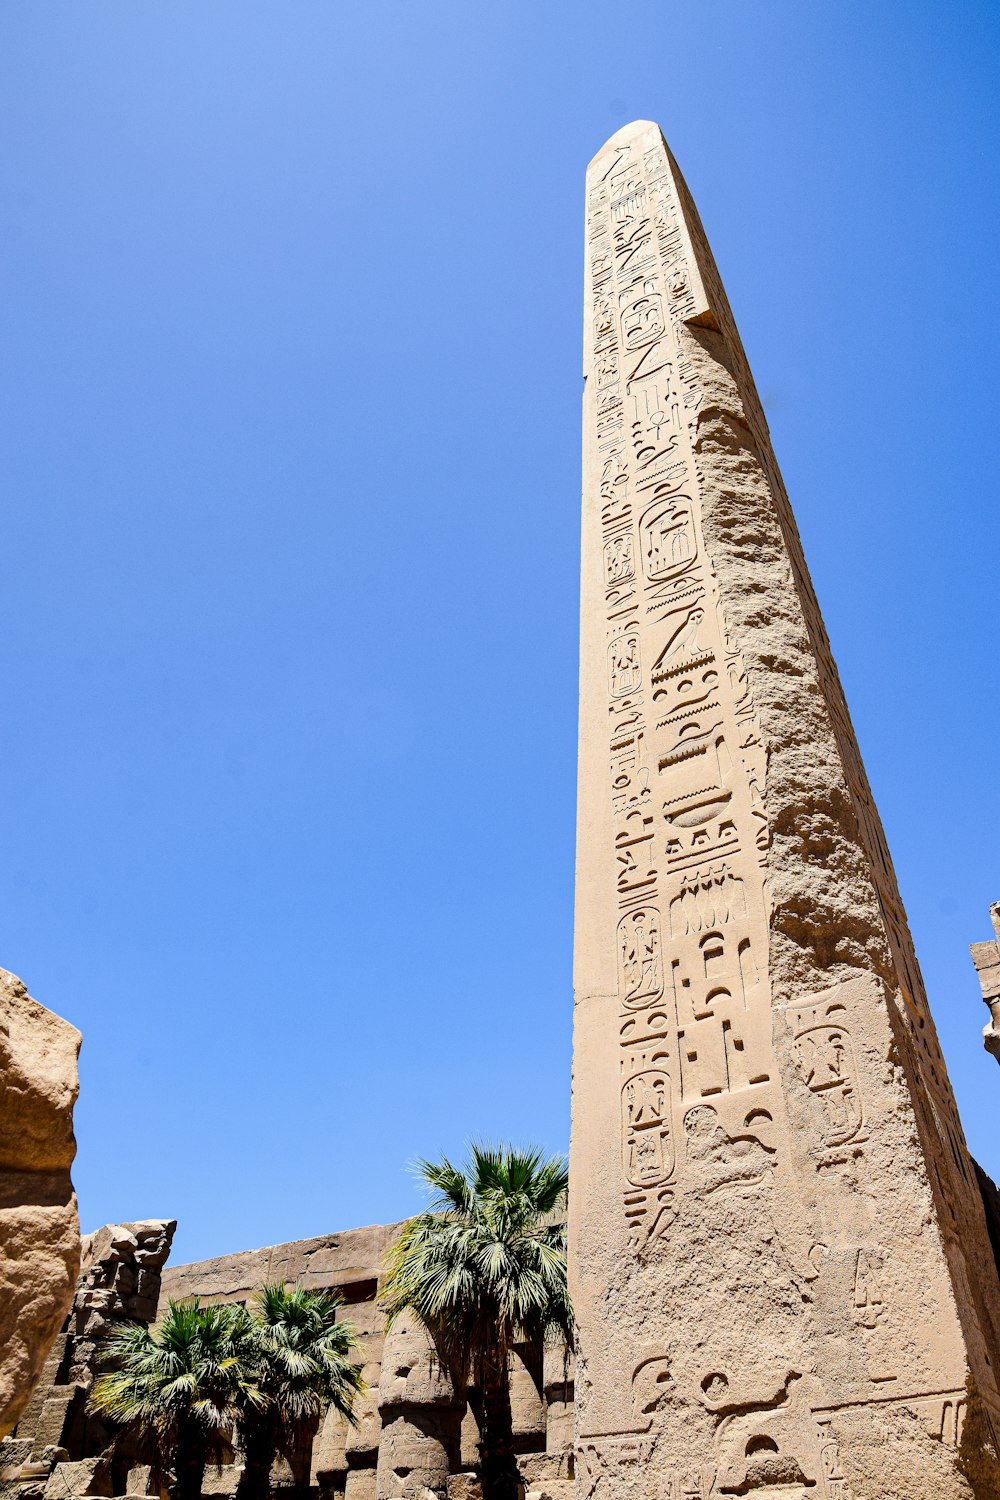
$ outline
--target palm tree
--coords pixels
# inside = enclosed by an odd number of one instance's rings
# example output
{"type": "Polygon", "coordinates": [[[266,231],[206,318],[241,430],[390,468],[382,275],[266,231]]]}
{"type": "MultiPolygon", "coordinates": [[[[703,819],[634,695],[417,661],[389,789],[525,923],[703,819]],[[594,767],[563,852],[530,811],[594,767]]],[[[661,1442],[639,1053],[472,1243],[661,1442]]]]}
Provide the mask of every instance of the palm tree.
{"type": "Polygon", "coordinates": [[[220,1463],[227,1452],[238,1398],[247,1399],[245,1372],[238,1348],[247,1316],[240,1307],[200,1305],[197,1299],[185,1302],[170,1300],[163,1320],[152,1328],[136,1323],[127,1324],[108,1341],[105,1351],[116,1367],[97,1379],[88,1402],[94,1411],[109,1418],[135,1440],[140,1451],[162,1469],[173,1468],[175,1500],[199,1500],[206,1465],[210,1459],[220,1463]]]}
{"type": "Polygon", "coordinates": [[[508,1358],[515,1342],[538,1341],[557,1333],[572,1338],[572,1314],[566,1278],[566,1224],[550,1222],[555,1209],[564,1207],[568,1178],[565,1157],[544,1158],[542,1152],[472,1143],[467,1164],[418,1162],[419,1174],[436,1195],[430,1211],[410,1220],[388,1256],[380,1294],[389,1325],[408,1307],[426,1326],[442,1359],[465,1385],[473,1384],[481,1391],[480,1473],[485,1500],[514,1500],[519,1480],[513,1446],[508,1358]]]}
{"type": "Polygon", "coordinates": [[[311,1291],[278,1283],[264,1286],[251,1303],[240,1349],[249,1379],[240,1397],[237,1425],[244,1462],[236,1493],[239,1500],[268,1500],[270,1470],[279,1452],[285,1455],[294,1466],[318,1428],[322,1413],[331,1405],[354,1424],[354,1400],[365,1388],[359,1369],[349,1358],[359,1342],[354,1326],[335,1317],[342,1298],[336,1293],[311,1291]]]}

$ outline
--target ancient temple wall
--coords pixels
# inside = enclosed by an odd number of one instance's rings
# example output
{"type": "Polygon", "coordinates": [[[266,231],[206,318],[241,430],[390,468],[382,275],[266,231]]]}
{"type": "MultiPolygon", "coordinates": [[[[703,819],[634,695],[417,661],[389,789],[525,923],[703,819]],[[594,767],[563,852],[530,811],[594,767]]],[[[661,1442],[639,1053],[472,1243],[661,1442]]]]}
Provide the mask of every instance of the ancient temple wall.
{"type": "MultiPolygon", "coordinates": [[[[430,1354],[425,1336],[406,1319],[386,1336],[384,1315],[376,1299],[385,1256],[404,1225],[371,1226],[165,1269],[159,1307],[164,1310],[168,1298],[198,1297],[203,1302],[247,1302],[263,1283],[278,1280],[318,1290],[336,1289],[344,1299],[343,1316],[354,1324],[361,1338],[357,1356],[368,1389],[355,1408],[357,1423],[352,1427],[332,1409],[326,1416],[308,1458],[310,1487],[326,1500],[376,1500],[402,1492],[406,1500],[432,1493],[446,1500],[481,1500],[476,1476],[478,1432],[472,1404],[457,1402],[447,1379],[430,1354]]],[[[541,1353],[518,1348],[511,1361],[515,1448],[528,1491],[552,1500],[570,1500],[573,1487],[572,1425],[573,1365],[563,1347],[541,1353]]],[[[206,1477],[206,1494],[233,1495],[240,1470],[232,1465],[206,1477]]]]}
{"type": "Polygon", "coordinates": [[[930,1496],[991,1494],[988,1411],[1000,1411],[995,1382],[997,1285],[979,1196],[917,968],[891,866],[756,393],[697,215],[657,127],[641,123],[617,134],[590,166],[587,204],[580,756],[571,1251],[579,1329],[577,1403],[580,1494],[695,1497],[768,1492],[777,1483],[819,1496],[930,1496]]]}

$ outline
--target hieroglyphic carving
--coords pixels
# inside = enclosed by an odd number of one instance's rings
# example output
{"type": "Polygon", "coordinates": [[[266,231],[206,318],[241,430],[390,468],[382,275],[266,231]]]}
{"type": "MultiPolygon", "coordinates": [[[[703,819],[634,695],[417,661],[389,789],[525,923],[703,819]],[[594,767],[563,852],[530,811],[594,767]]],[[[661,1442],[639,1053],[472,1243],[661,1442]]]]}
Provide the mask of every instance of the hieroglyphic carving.
{"type": "Polygon", "coordinates": [[[807,1088],[816,1105],[815,1114],[823,1148],[817,1153],[820,1166],[842,1162],[846,1148],[858,1149],[867,1137],[864,1128],[864,1112],[852,1039],[846,1024],[846,1007],[838,1001],[803,1007],[794,1012],[794,1031],[798,1066],[807,1088]]]}
{"type": "Polygon", "coordinates": [[[719,1419],[715,1434],[715,1473],[711,1497],[758,1495],[812,1495],[817,1500],[850,1500],[841,1468],[838,1444],[830,1429],[829,1415],[817,1413],[810,1400],[817,1382],[792,1370],[769,1381],[752,1381],[712,1369],[701,1378],[699,1395],[705,1408],[719,1419]]]}
{"type": "Polygon", "coordinates": [[[856,1262],[853,1296],[853,1309],[855,1320],[862,1327],[874,1329],[886,1311],[881,1284],[877,1273],[879,1268],[877,1255],[871,1250],[859,1249],[856,1262]]]}
{"type": "Polygon", "coordinates": [[[723,1158],[773,1152],[742,1126],[751,1108],[730,1112],[714,1131],[715,1164],[698,1158],[701,1116],[684,1114],[699,1100],[765,1088],[773,1076],[766,1016],[766,951],[756,951],[751,914],[760,915],[764,763],[738,651],[720,631],[721,611],[699,537],[698,484],[688,425],[692,380],[673,331],[691,296],[677,212],[661,157],[625,149],[589,191],[588,212],[595,396],[594,429],[600,460],[600,504],[607,631],[610,772],[617,902],[625,910],[617,929],[621,1033],[623,1212],[641,1243],[665,1235],[676,1214],[673,1179],[686,1173],[690,1187],[712,1192],[710,1177],[752,1185],[756,1174],[747,1159],[726,1168],[723,1158]],[[658,1007],[645,1025],[633,1013],[658,1007]]]}
{"type": "MultiPolygon", "coordinates": [[[[889,1004],[896,977],[908,1029],[891,1060],[927,1082],[926,1098],[914,1101],[928,1135],[941,1144],[925,1163],[945,1207],[940,1223],[958,1240],[963,1222],[955,1184],[972,1178],[892,874],[765,424],[709,251],[681,179],[652,127],[636,127],[616,138],[595,162],[588,179],[587,557],[585,574],[587,733],[596,730],[608,770],[601,818],[583,812],[584,892],[580,906],[586,1047],[579,1085],[585,1111],[592,1058],[618,1057],[613,1090],[605,1074],[599,1096],[602,1143],[617,1128],[617,1152],[604,1160],[593,1189],[601,1198],[581,1241],[597,1259],[606,1252],[605,1279],[590,1309],[594,1370],[615,1344],[580,1411],[602,1411],[580,1454],[580,1473],[599,1496],[714,1500],[723,1494],[816,1495],[817,1500],[849,1500],[837,1442],[836,1411],[875,1409],[901,1376],[897,1263],[868,1237],[877,1221],[865,1174],[882,1166],[897,1122],[885,1097],[887,1057],[878,1005],[889,1004]],[[689,1430],[677,1418],[691,1392],[672,1374],[652,1387],[643,1422],[627,1409],[631,1360],[647,1324],[677,1331],[676,1372],[702,1347],[684,1303],[689,1291],[713,1311],[703,1347],[730,1347],[723,1284],[752,1304],[755,1274],[774,1295],[754,1305],[806,1377],[791,1368],[770,1393],[754,1378],[731,1404],[704,1402],[713,1422],[682,1466],[689,1430]],[[815,764],[833,787],[838,774],[808,645],[799,638],[799,604],[818,666],[851,797],[837,786],[811,827],[807,799],[815,764]],[[842,899],[868,854],[886,942],[863,897],[852,907],[842,899]],[[858,860],[852,878],[823,869],[831,825],[858,860]],[[610,1031],[607,1001],[611,944],[617,956],[617,1026],[610,1031]],[[799,1322],[798,1302],[817,1304],[818,1318],[799,1322]]],[[[939,1398],[958,1367],[928,1349],[907,1410],[926,1405],[929,1432],[958,1432],[957,1402],[939,1398]]],[[[596,733],[586,746],[582,787],[594,788],[596,733]]]]}

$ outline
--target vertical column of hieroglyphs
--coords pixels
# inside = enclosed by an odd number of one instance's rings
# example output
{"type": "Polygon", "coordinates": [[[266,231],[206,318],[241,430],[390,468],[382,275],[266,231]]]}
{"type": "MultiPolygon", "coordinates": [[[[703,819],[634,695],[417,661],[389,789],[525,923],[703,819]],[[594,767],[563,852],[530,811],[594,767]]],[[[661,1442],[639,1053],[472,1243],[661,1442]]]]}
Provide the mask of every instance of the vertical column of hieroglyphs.
{"type": "MultiPolygon", "coordinates": [[[[889,864],[756,396],[700,225],[655,125],[636,124],[612,138],[588,171],[583,615],[571,1242],[579,1331],[577,1396],[579,1493],[603,1500],[708,1500],[728,1494],[826,1499],[990,1495],[960,1473],[959,1447],[969,1371],[981,1370],[975,1450],[984,1475],[982,1398],[995,1396],[971,1294],[944,1252],[928,1179],[943,1166],[912,1138],[940,1113],[954,1162],[937,1187],[953,1196],[971,1175],[939,1053],[928,1056],[940,1105],[911,1101],[888,1006],[901,913],[889,864]],[[855,887],[799,871],[787,823],[810,813],[783,800],[786,772],[801,750],[778,744],[781,713],[794,718],[798,678],[808,678],[818,744],[856,807],[839,856],[855,887]],[[792,955],[810,892],[847,908],[856,897],[854,948],[809,935],[792,955]],[[746,430],[749,459],[713,437],[714,414],[732,420],[746,430]],[[772,606],[788,635],[787,662],[769,626],[772,606]]],[[[913,957],[904,968],[903,992],[919,1010],[913,957]]]]}
{"type": "MultiPolygon", "coordinates": [[[[891,961],[891,978],[904,1008],[902,1025],[896,1029],[909,1074],[916,1084],[914,1106],[936,1148],[929,1153],[928,1162],[951,1245],[970,1238],[969,1214],[978,1211],[979,1195],[919,969],[892,862],[850,720],[830,644],[803,557],[801,544],[752,378],[725,293],[695,207],[679,174],[677,186],[697,268],[697,279],[706,288],[705,304],[713,307],[712,320],[724,333],[744,416],[755,435],[757,450],[773,496],[776,517],[783,530],[789,564],[797,585],[802,612],[851,801],[891,961]]],[[[986,1315],[980,1278],[973,1279],[972,1290],[986,1315]]]]}
{"type": "MultiPolygon", "coordinates": [[[[839,1006],[833,1017],[785,992],[793,974],[807,993],[824,967],[833,973],[856,937],[865,940],[865,961],[885,987],[875,1008],[898,1065],[920,1142],[919,1174],[932,1186],[936,1229],[943,1243],[972,1381],[987,1404],[981,1420],[995,1422],[1000,1401],[995,1372],[1000,1335],[1000,1301],[980,1192],[929,1008],[893,866],[871,791],[781,475],[776,464],[766,423],[728,301],[691,196],[671,159],[670,166],[681,212],[688,230],[706,321],[719,331],[738,404],[728,416],[744,420],[753,435],[751,446],[766,487],[801,621],[803,642],[850,811],[842,819],[839,856],[821,852],[831,871],[827,890],[840,896],[828,902],[812,883],[811,934],[794,913],[789,925],[787,895],[802,876],[804,840],[772,864],[786,900],[775,900],[771,918],[777,1000],[788,1003],[797,1069],[827,1125],[835,1162],[845,1149],[839,1137],[846,1124],[838,1098],[850,1086],[851,1112],[863,1113],[863,1092],[848,1023],[847,985],[826,1004],[839,1006]],[[843,850],[852,849],[856,868],[849,872],[843,850]],[[830,1088],[831,1058],[838,1086],[830,1088]]],[[[803,789],[823,792],[811,802],[788,796],[788,777],[771,798],[777,819],[787,825],[792,808],[799,825],[819,824],[816,813],[834,811],[821,772],[803,789]]],[[[901,1258],[877,1244],[873,1252],[858,1248],[858,1265],[901,1258]]],[[[876,1170],[866,1184],[877,1200],[888,1193],[876,1170]]],[[[710,442],[698,437],[705,471],[712,466],[710,442]]],[[[867,1030],[869,1001],[855,1018],[862,1034],[867,1030]]],[[[889,1130],[882,1129],[882,1162],[890,1161],[889,1130]]],[[[893,1212],[898,1215],[906,1195],[896,1191],[893,1212]]],[[[896,1177],[908,1175],[897,1160],[896,1177]]],[[[887,1107],[885,1093],[873,1106],[887,1107]]]]}
{"type": "Polygon", "coordinates": [[[678,1112],[691,1100],[705,1101],[695,1126],[706,1134],[732,1124],[725,1109],[732,1095],[752,1088],[759,1108],[771,1078],[766,947],[760,929],[767,830],[757,786],[761,757],[752,704],[724,635],[712,577],[700,538],[696,477],[686,418],[685,368],[671,334],[668,302],[688,295],[684,245],[661,151],[628,152],[590,189],[589,217],[595,311],[593,351],[606,613],[609,774],[618,921],[623,1207],[637,1249],[664,1231],[670,1220],[678,1140],[684,1136],[678,1112]]]}

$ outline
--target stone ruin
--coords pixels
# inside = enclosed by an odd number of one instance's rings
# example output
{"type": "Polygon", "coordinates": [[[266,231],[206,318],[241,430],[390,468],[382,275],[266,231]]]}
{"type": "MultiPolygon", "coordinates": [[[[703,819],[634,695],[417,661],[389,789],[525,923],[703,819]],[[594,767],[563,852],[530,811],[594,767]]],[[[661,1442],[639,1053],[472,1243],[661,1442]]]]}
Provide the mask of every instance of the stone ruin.
{"type": "MultiPolygon", "coordinates": [[[[403,1316],[387,1334],[376,1298],[384,1255],[403,1225],[368,1227],[163,1270],[176,1224],[152,1220],[104,1227],[83,1240],[82,1271],[70,1314],[51,1352],[41,1380],[13,1435],[0,1442],[0,1500],[66,1500],[70,1496],[141,1496],[156,1492],[152,1471],[124,1444],[109,1452],[113,1430],[86,1409],[87,1396],[102,1365],[102,1343],[124,1320],[152,1323],[169,1298],[247,1304],[258,1287],[273,1280],[341,1294],[342,1316],[356,1326],[361,1340],[357,1358],[368,1389],[356,1407],[356,1427],[331,1410],[314,1439],[274,1468],[273,1491],[306,1490],[318,1500],[482,1500],[474,1469],[478,1459],[477,1392],[456,1392],[422,1328],[403,1316]]],[[[573,1358],[563,1347],[517,1347],[511,1362],[513,1426],[520,1470],[531,1500],[573,1500],[573,1358]]],[[[241,1473],[237,1454],[232,1462],[205,1472],[205,1496],[233,1496],[241,1473]]]]}
{"type": "Polygon", "coordinates": [[[990,1012],[990,1018],[983,1029],[984,1048],[1000,1063],[1000,901],[990,906],[990,915],[995,935],[993,940],[971,944],[970,951],[980,984],[983,1000],[990,1012]]]}
{"type": "MultiPolygon", "coordinates": [[[[423,1500],[481,1500],[474,1468],[478,1460],[477,1395],[472,1391],[458,1393],[439,1365],[424,1331],[405,1316],[386,1335],[384,1314],[375,1302],[384,1258],[402,1228],[401,1224],[357,1229],[166,1270],[160,1299],[198,1296],[202,1302],[247,1302],[262,1283],[276,1281],[339,1292],[344,1300],[343,1314],[360,1332],[359,1360],[368,1390],[356,1408],[358,1424],[353,1428],[331,1410],[309,1450],[294,1456],[291,1472],[282,1464],[274,1476],[276,1489],[297,1482],[323,1500],[423,1500]]],[[[515,1445],[526,1492],[538,1500],[573,1500],[573,1358],[563,1345],[537,1349],[526,1345],[516,1348],[511,1367],[515,1445]]],[[[205,1494],[232,1495],[240,1472],[235,1465],[207,1473],[205,1494]]]]}
{"type": "Polygon", "coordinates": [[[75,1152],[72,1115],[78,1089],[77,1060],[81,1037],[73,1027],[34,1001],[20,980],[0,968],[0,1435],[7,1433],[22,1413],[73,1296],[80,1256],[79,1224],[70,1171],[75,1152]]]}
{"type": "Polygon", "coordinates": [[[151,1220],[106,1226],[83,1238],[81,1245],[81,1269],[70,1312],[49,1353],[42,1375],[13,1433],[0,1444],[0,1497],[4,1500],[60,1500],[69,1495],[104,1495],[145,1492],[149,1481],[149,1468],[138,1468],[126,1448],[110,1458],[106,1452],[112,1436],[110,1429],[87,1409],[87,1396],[102,1366],[103,1342],[128,1320],[149,1324],[156,1318],[162,1269],[169,1253],[176,1221],[151,1220]]]}

